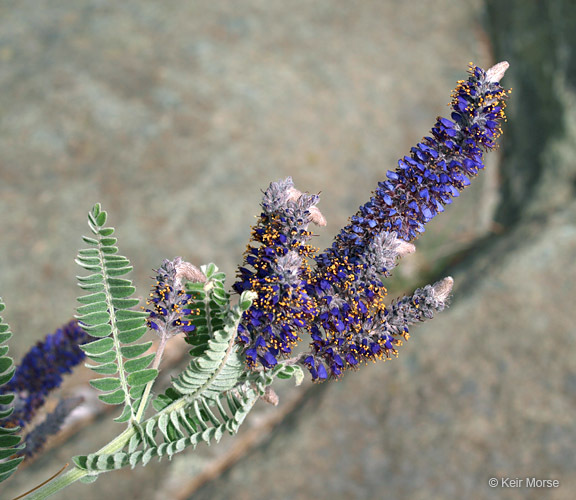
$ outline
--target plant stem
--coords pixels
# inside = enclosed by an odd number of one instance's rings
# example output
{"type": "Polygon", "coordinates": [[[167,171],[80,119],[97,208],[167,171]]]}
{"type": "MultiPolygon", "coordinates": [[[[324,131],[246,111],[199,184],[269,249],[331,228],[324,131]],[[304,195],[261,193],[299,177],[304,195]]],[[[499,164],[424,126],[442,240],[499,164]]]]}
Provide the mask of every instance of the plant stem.
{"type": "MultiPolygon", "coordinates": [[[[22,498],[29,500],[43,500],[48,497],[86,476],[94,474],[99,474],[103,473],[84,470],[74,466],[74,468],[59,476],[22,498]]],[[[136,428],[131,424],[127,429],[95,453],[100,455],[107,454],[112,454],[121,450],[125,447],[136,432],[136,428]]],[[[188,396],[175,401],[163,410],[149,419],[156,420],[160,418],[162,414],[177,410],[189,404],[192,398],[188,396]]]]}
{"type": "MultiPolygon", "coordinates": [[[[84,477],[93,474],[92,472],[75,467],[61,475],[34,491],[24,497],[28,500],[41,500],[45,499],[84,477]]],[[[99,454],[111,454],[120,450],[125,446],[136,431],[134,427],[130,426],[113,440],[97,452],[99,454]]]]}
{"type": "Polygon", "coordinates": [[[72,469],[52,480],[38,489],[23,497],[30,500],[42,500],[50,496],[59,491],[88,474],[88,471],[84,471],[74,466],[72,469]]]}
{"type": "MultiPolygon", "coordinates": [[[[147,383],[143,395],[141,399],[139,408],[134,420],[138,423],[140,422],[143,416],[145,409],[147,405],[147,401],[152,387],[156,379],[156,378],[147,383]]],[[[160,339],[160,342],[158,347],[156,353],[152,366],[153,369],[158,369],[160,364],[165,347],[168,339],[168,335],[164,332],[160,339]]]]}

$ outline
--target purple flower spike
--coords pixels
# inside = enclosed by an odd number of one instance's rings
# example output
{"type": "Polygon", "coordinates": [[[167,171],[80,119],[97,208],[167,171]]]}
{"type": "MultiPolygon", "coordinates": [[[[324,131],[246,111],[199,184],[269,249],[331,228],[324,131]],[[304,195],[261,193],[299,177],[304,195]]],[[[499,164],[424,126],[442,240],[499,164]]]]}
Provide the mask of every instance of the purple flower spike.
{"type": "Polygon", "coordinates": [[[157,272],[156,282],[146,303],[150,308],[145,309],[149,314],[147,321],[148,327],[155,331],[158,335],[170,337],[180,333],[188,334],[194,331],[195,327],[190,319],[184,319],[197,311],[190,308],[192,301],[191,295],[187,294],[182,288],[182,278],[196,282],[205,281],[205,276],[193,265],[183,261],[180,257],[176,257],[173,261],[165,260],[157,272]]]}
{"type": "Polygon", "coordinates": [[[316,314],[315,302],[307,290],[309,275],[306,258],[316,250],[307,244],[311,236],[308,227],[311,222],[321,225],[326,224],[323,216],[315,206],[319,196],[304,194],[295,189],[291,177],[283,181],[271,183],[265,192],[262,204],[263,211],[252,233],[253,244],[249,245],[245,255],[245,266],[239,268],[238,279],[232,288],[238,293],[248,290],[255,291],[258,295],[251,308],[243,314],[241,333],[238,337],[239,342],[245,345],[248,365],[253,366],[259,363],[265,367],[275,366],[278,357],[285,357],[290,354],[294,345],[300,340],[297,330],[309,328],[310,321],[316,314]],[[259,356],[253,355],[254,348],[259,356]]]}
{"type": "Polygon", "coordinates": [[[440,301],[434,287],[427,287],[386,307],[384,302],[387,292],[383,280],[396,265],[397,259],[415,250],[412,240],[425,230],[425,225],[445,208],[483,167],[483,153],[496,147],[504,114],[506,92],[498,83],[507,68],[508,63],[501,63],[486,71],[471,65],[468,79],[459,82],[452,95],[450,118],[438,117],[429,135],[423,138],[378,185],[369,201],[360,208],[336,237],[332,245],[314,258],[317,267],[311,271],[306,261],[314,251],[307,243],[311,235],[307,229],[309,222],[325,222],[315,205],[319,197],[304,195],[294,189],[291,179],[271,184],[264,194],[263,211],[257,226],[253,229],[252,238],[259,245],[249,246],[234,289],[238,293],[251,289],[258,294],[252,307],[244,313],[238,336],[238,341],[245,345],[248,365],[254,369],[259,364],[266,368],[273,366],[275,361],[290,354],[302,331],[311,335],[310,352],[294,361],[307,367],[315,381],[339,377],[344,370],[367,362],[396,356],[398,347],[409,337],[408,325],[428,318],[444,307],[448,293],[440,301]]]}
{"type": "Polygon", "coordinates": [[[2,393],[14,393],[16,397],[14,412],[8,417],[7,422],[2,422],[2,427],[17,425],[23,427],[32,420],[38,409],[44,405],[47,395],[62,384],[64,375],[72,372],[73,368],[85,359],[85,354],[79,346],[93,340],[78,324],[77,320],[73,320],[49,335],[30,349],[28,353],[24,356],[11,381],[0,388],[2,393]]]}
{"type": "MultiPolygon", "coordinates": [[[[383,302],[386,290],[382,281],[394,266],[396,257],[415,251],[411,241],[424,231],[425,225],[445,208],[483,167],[483,151],[493,149],[497,138],[501,133],[500,124],[505,118],[504,112],[506,92],[497,83],[507,67],[507,63],[502,63],[485,72],[480,68],[471,66],[468,80],[459,82],[452,95],[452,108],[451,119],[439,116],[430,134],[411,149],[411,154],[399,160],[397,169],[386,173],[387,179],[380,182],[370,201],[361,207],[337,236],[332,246],[316,257],[317,266],[308,291],[315,294],[319,312],[318,319],[325,334],[313,338],[311,347],[317,361],[324,360],[334,377],[339,375],[340,367],[333,361],[336,353],[350,366],[354,366],[360,361],[384,359],[396,354],[398,346],[408,337],[407,320],[398,328],[389,326],[388,311],[383,302]]],[[[317,368],[312,378],[320,376],[317,368]]]]}

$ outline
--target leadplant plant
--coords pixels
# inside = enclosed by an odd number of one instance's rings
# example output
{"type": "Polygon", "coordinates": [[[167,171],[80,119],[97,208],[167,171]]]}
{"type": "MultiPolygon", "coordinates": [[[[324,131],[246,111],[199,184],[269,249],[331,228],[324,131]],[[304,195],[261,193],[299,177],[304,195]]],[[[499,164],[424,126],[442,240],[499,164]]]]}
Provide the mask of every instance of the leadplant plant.
{"type": "MultiPolygon", "coordinates": [[[[498,84],[508,65],[503,62],[486,71],[471,65],[469,79],[460,81],[452,96],[451,119],[439,117],[431,131],[378,186],[370,200],[359,208],[329,247],[320,253],[310,245],[312,224],[323,226],[327,222],[317,206],[320,197],[298,191],[291,178],[271,183],[263,197],[262,210],[230,294],[225,286],[225,275],[213,264],[197,267],[179,257],[162,262],[146,304],[141,305],[127,274],[133,269],[127,257],[119,255],[113,228],[106,226],[107,214],[97,203],[88,214],[89,236],[82,237],[86,247],[80,250],[76,261],[85,272],[77,280],[82,291],[75,319],[32,348],[16,371],[4,345],[0,349],[0,481],[11,475],[24,458],[38,452],[48,435],[57,433],[66,415],[81,401],[64,399],[35,429],[28,430],[33,416],[42,406],[48,393],[60,384],[63,375],[84,359],[96,375],[90,383],[103,403],[120,407],[114,420],[124,427],[117,437],[96,452],[73,457],[74,467],[25,495],[31,499],[44,499],[76,481],[91,482],[106,472],[126,467],[145,466],[153,458],[169,458],[201,443],[216,443],[226,434],[234,435],[259,399],[276,404],[279,400],[272,387],[276,379],[293,379],[298,386],[308,372],[315,383],[338,378],[347,370],[354,370],[371,361],[393,358],[409,335],[408,326],[431,318],[446,307],[454,280],[450,276],[389,303],[384,282],[401,257],[416,250],[413,242],[424,228],[483,167],[483,151],[494,148],[504,116],[505,92],[498,84]],[[166,343],[176,335],[184,336],[189,352],[188,364],[165,388],[155,388],[166,343]]],[[[0,320],[0,344],[10,339],[9,328],[0,320]]]]}

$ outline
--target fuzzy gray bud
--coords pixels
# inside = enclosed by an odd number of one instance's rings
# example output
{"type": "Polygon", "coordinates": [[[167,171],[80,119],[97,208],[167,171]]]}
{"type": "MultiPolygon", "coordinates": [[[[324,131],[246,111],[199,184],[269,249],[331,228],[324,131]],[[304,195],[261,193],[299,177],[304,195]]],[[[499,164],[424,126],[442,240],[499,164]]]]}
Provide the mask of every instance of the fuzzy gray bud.
{"type": "Polygon", "coordinates": [[[503,61],[498,63],[490,68],[486,71],[486,80],[494,83],[498,83],[504,75],[506,71],[509,67],[509,63],[507,61],[503,61]]]}
{"type": "Polygon", "coordinates": [[[433,290],[434,298],[440,303],[445,303],[449,296],[451,292],[453,287],[454,281],[452,277],[447,277],[439,281],[432,286],[433,290]]]}
{"type": "Polygon", "coordinates": [[[178,289],[182,288],[182,280],[193,282],[198,282],[205,283],[207,279],[203,272],[192,264],[188,262],[184,261],[179,257],[177,257],[178,261],[175,266],[175,273],[174,286],[178,289]]]}

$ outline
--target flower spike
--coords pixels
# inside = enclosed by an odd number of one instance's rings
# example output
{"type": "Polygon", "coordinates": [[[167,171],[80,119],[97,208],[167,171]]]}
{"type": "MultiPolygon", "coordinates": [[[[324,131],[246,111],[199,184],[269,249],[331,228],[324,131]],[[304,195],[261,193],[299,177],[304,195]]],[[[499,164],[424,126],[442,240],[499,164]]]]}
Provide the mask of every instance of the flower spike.
{"type": "Polygon", "coordinates": [[[445,307],[453,282],[451,277],[416,291],[412,296],[402,298],[387,308],[385,302],[387,291],[383,281],[397,264],[396,260],[416,250],[412,242],[425,229],[425,224],[443,210],[483,167],[483,152],[496,147],[504,115],[506,92],[498,83],[509,65],[503,61],[486,71],[471,64],[468,79],[459,81],[452,95],[450,118],[438,117],[430,133],[411,149],[411,153],[398,161],[398,168],[386,172],[387,179],[380,182],[371,199],[361,207],[336,237],[331,247],[314,257],[316,268],[311,272],[305,261],[313,252],[304,242],[311,236],[306,227],[310,221],[322,225],[326,222],[315,206],[317,198],[304,195],[294,187],[291,179],[270,185],[264,196],[263,213],[252,235],[259,247],[248,246],[245,261],[249,267],[240,267],[239,280],[234,286],[235,291],[254,290],[258,295],[253,306],[244,316],[239,329],[239,339],[247,348],[245,352],[249,366],[260,364],[266,369],[276,365],[279,357],[288,356],[303,330],[311,335],[310,353],[298,359],[317,380],[338,376],[346,369],[370,360],[390,358],[409,336],[408,325],[428,318],[445,307]]]}
{"type": "Polygon", "coordinates": [[[190,320],[184,318],[195,312],[191,307],[192,299],[191,295],[185,292],[182,286],[182,279],[195,282],[206,282],[206,276],[197,268],[191,264],[183,261],[179,256],[172,261],[164,260],[162,265],[157,271],[156,281],[146,303],[150,307],[144,310],[150,314],[146,320],[148,327],[156,331],[160,337],[169,338],[182,332],[187,334],[194,331],[195,327],[190,320]]]}
{"type": "Polygon", "coordinates": [[[314,211],[319,196],[304,194],[295,189],[291,177],[283,181],[271,183],[264,195],[262,205],[263,212],[252,232],[252,241],[245,254],[245,267],[240,267],[237,281],[232,287],[238,294],[251,289],[258,295],[251,308],[245,312],[239,330],[239,340],[246,348],[246,358],[250,366],[262,365],[267,368],[276,365],[279,358],[286,357],[292,352],[292,348],[300,339],[298,331],[308,326],[309,322],[316,314],[315,303],[306,290],[310,272],[306,259],[315,250],[308,244],[311,234],[308,230],[309,223],[318,220],[319,211],[314,211]]]}
{"type": "Polygon", "coordinates": [[[86,358],[85,354],[79,346],[93,340],[79,325],[77,320],[72,320],[51,334],[47,335],[44,340],[36,343],[23,358],[11,381],[1,388],[1,393],[14,392],[16,396],[15,410],[4,424],[17,425],[23,427],[32,420],[39,408],[43,406],[49,393],[60,386],[63,381],[62,375],[72,372],[73,368],[86,358]]]}

